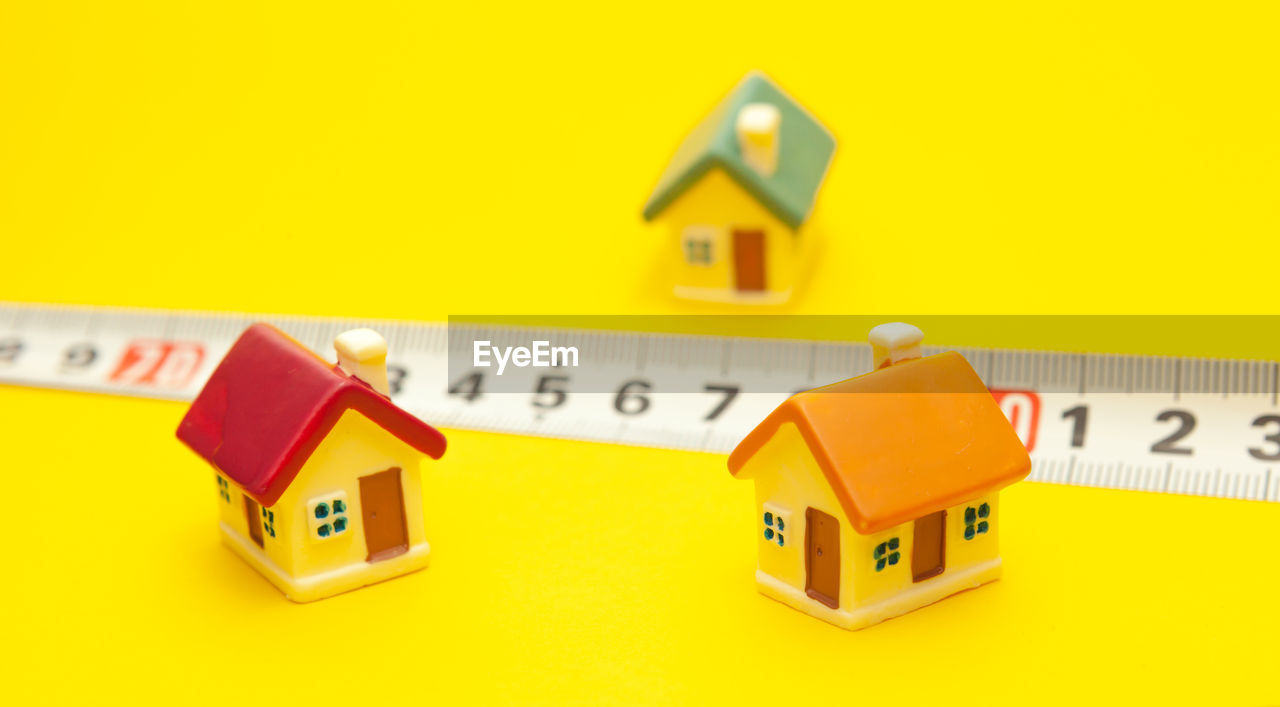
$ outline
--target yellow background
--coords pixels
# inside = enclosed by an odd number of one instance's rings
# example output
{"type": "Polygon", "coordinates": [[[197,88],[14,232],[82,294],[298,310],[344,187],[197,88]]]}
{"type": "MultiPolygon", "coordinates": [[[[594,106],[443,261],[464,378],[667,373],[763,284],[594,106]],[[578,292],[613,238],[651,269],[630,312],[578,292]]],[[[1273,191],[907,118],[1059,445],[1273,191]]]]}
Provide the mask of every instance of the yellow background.
{"type": "MultiPolygon", "coordinates": [[[[637,213],[677,140],[748,68],[764,69],[831,126],[840,143],[814,226],[824,237],[819,266],[787,313],[1274,312],[1280,154],[1275,16],[1265,3],[894,3],[820,8],[796,3],[514,5],[173,3],[76,6],[9,2],[0,9],[0,299],[431,319],[454,313],[657,313],[725,311],[673,302],[659,286],[664,241],[637,213]]],[[[0,390],[5,570],[0,586],[4,693],[19,700],[258,702],[658,701],[851,704],[1147,701],[1236,704],[1276,703],[1280,506],[1024,484],[1003,496],[1005,580],[865,631],[847,634],[757,594],[750,485],[729,478],[722,457],[450,431],[450,453],[424,470],[433,565],[424,572],[312,605],[295,606],[217,542],[214,474],[172,438],[183,405],[11,388],[0,390]]]]}

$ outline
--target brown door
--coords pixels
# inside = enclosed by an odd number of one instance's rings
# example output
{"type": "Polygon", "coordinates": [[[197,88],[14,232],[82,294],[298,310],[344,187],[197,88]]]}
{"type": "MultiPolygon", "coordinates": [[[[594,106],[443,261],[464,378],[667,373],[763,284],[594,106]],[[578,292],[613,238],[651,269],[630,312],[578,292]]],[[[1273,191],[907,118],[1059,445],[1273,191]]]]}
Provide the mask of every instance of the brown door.
{"type": "Polygon", "coordinates": [[[916,520],[914,524],[912,562],[913,582],[919,582],[938,575],[944,571],[945,563],[945,525],[946,511],[940,511],[916,520]]]}
{"type": "Polygon", "coordinates": [[[251,538],[259,547],[263,547],[264,543],[262,522],[260,508],[258,503],[248,496],[244,494],[243,498],[248,532],[251,538]]]}
{"type": "Polygon", "coordinates": [[[806,595],[834,609],[838,608],[840,579],[840,546],[838,521],[834,517],[814,508],[808,508],[806,512],[806,595]]]}
{"type": "Polygon", "coordinates": [[[733,243],[735,274],[735,288],[740,291],[762,291],[766,289],[764,242],[764,232],[760,230],[733,230],[733,243]]]}
{"type": "Polygon", "coordinates": [[[397,556],[409,550],[403,497],[399,467],[392,468],[359,479],[364,534],[366,540],[367,562],[376,562],[397,556]]]}

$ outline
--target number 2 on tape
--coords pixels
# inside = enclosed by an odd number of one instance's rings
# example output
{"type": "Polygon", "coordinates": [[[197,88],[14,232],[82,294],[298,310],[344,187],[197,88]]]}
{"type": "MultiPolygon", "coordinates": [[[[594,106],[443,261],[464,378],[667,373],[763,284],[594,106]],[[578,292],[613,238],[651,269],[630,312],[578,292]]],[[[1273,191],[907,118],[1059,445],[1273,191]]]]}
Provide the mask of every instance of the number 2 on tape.
{"type": "Polygon", "coordinates": [[[204,358],[204,348],[199,342],[138,339],[129,343],[115,368],[108,377],[112,382],[161,388],[182,388],[192,380],[204,358]]]}

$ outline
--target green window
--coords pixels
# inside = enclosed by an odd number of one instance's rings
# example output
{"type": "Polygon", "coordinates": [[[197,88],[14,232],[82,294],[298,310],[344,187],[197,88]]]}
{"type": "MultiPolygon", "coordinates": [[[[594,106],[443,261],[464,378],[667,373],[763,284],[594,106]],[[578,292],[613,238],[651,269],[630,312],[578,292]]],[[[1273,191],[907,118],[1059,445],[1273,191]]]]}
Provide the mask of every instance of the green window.
{"type": "Polygon", "coordinates": [[[685,243],[686,259],[689,264],[700,265],[710,265],[712,262],[712,256],[711,243],[706,240],[687,240],[685,243]]]}
{"type": "Polygon", "coordinates": [[[315,520],[314,531],[318,537],[322,539],[337,536],[349,530],[349,519],[347,513],[347,505],[343,497],[338,497],[330,500],[315,503],[312,508],[312,515],[315,520]]]}
{"type": "Polygon", "coordinates": [[[973,540],[977,535],[986,533],[990,530],[989,519],[991,510],[988,503],[983,503],[977,507],[966,507],[964,514],[964,519],[965,523],[964,536],[965,540],[973,540]]]}
{"type": "Polygon", "coordinates": [[[716,232],[713,228],[706,226],[687,226],[683,233],[683,247],[685,260],[689,265],[704,266],[710,266],[714,261],[713,242],[716,232]]]}
{"type": "Polygon", "coordinates": [[[787,523],[783,517],[770,511],[765,511],[763,515],[764,529],[764,538],[768,541],[774,542],[780,547],[784,547],[786,542],[785,533],[787,530],[787,523]]]}
{"type": "Polygon", "coordinates": [[[230,490],[228,481],[220,475],[215,475],[218,488],[219,496],[227,503],[231,502],[230,490]]]}
{"type": "Polygon", "coordinates": [[[888,566],[892,566],[898,564],[900,557],[899,549],[900,541],[898,537],[893,537],[886,541],[878,544],[873,551],[873,560],[875,563],[875,571],[882,571],[888,566]]]}

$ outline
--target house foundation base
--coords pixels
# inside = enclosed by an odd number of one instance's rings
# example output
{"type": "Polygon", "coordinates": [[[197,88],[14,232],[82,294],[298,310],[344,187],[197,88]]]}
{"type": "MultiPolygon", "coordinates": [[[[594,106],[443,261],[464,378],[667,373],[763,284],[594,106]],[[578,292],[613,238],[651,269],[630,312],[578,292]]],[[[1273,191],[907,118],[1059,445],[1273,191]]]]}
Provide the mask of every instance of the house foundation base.
{"type": "Polygon", "coordinates": [[[773,305],[782,304],[788,301],[791,295],[791,288],[784,291],[740,291],[729,288],[714,288],[694,287],[678,285],[674,287],[674,292],[677,297],[684,299],[726,303],[760,305],[773,305]]]}
{"type": "Polygon", "coordinates": [[[1001,558],[995,559],[956,570],[948,570],[938,577],[924,581],[891,596],[847,609],[832,609],[809,597],[805,592],[761,571],[755,572],[758,590],[765,595],[806,613],[848,630],[857,630],[906,613],[937,601],[958,592],[976,587],[999,578],[1002,571],[1001,558]]]}
{"type": "Polygon", "coordinates": [[[428,543],[424,542],[411,546],[407,552],[393,558],[373,563],[359,562],[332,570],[300,577],[289,576],[254,543],[237,533],[224,522],[220,522],[222,541],[292,600],[301,603],[317,600],[376,583],[427,567],[430,549],[428,543]]]}

